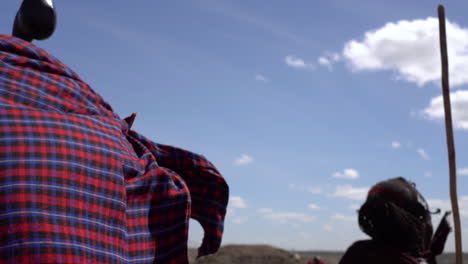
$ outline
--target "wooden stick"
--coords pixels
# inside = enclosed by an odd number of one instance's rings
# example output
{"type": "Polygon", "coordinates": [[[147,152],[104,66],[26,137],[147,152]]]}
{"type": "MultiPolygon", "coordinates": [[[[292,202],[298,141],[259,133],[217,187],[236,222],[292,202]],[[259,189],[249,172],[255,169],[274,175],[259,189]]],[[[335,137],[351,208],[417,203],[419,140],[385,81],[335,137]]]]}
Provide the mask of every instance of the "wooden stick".
{"type": "Polygon", "coordinates": [[[452,122],[451,107],[449,87],[449,70],[447,50],[447,46],[445,18],[445,11],[443,5],[439,5],[438,10],[440,38],[440,44],[442,67],[442,87],[444,104],[446,133],[448,152],[449,163],[450,183],[450,193],[453,215],[456,251],[456,264],[463,264],[461,229],[457,190],[456,168],[455,149],[452,122]]]}

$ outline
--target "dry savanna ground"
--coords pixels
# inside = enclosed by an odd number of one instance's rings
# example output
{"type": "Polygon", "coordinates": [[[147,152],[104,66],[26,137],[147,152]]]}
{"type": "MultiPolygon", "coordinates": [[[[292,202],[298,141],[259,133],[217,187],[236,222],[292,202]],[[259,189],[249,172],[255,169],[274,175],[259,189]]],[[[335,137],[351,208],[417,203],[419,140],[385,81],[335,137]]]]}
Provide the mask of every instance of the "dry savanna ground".
{"type": "MultiPolygon", "coordinates": [[[[189,253],[191,264],[305,264],[315,256],[319,256],[329,264],[337,264],[342,256],[343,252],[306,251],[293,252],[280,249],[265,245],[229,245],[221,248],[217,254],[205,257],[195,261],[196,249],[191,249],[189,253]]],[[[455,264],[455,258],[454,254],[449,253],[443,255],[438,258],[438,264],[455,264]]],[[[464,264],[468,264],[468,254],[464,254],[464,264]]]]}

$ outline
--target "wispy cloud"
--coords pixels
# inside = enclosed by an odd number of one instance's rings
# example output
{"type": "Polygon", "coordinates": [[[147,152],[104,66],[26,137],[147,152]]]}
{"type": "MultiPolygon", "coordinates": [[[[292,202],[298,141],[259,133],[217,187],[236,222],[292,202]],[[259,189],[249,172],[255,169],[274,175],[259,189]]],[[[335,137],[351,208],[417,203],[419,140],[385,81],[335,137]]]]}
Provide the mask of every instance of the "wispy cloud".
{"type": "Polygon", "coordinates": [[[325,224],[324,226],[323,224],[323,228],[322,226],[323,230],[324,230],[328,232],[330,232],[334,230],[333,226],[329,224],[325,224]]]}
{"type": "Polygon", "coordinates": [[[248,217],[239,215],[238,212],[238,210],[230,207],[227,210],[226,219],[230,221],[232,223],[237,225],[246,223],[248,221],[248,217]]]}
{"type": "MultiPolygon", "coordinates": [[[[452,111],[453,124],[455,128],[463,130],[468,130],[468,115],[466,111],[468,108],[468,90],[459,90],[450,94],[452,111]]],[[[443,99],[442,95],[440,95],[431,99],[429,106],[422,110],[421,113],[423,117],[430,120],[443,121],[445,117],[445,113],[443,99]]]]}
{"type": "Polygon", "coordinates": [[[326,67],[330,67],[331,65],[331,63],[329,59],[325,57],[321,56],[323,57],[319,57],[318,61],[319,65],[326,66],[326,67]]]}
{"type": "Polygon", "coordinates": [[[357,217],[355,216],[345,215],[337,213],[338,214],[334,214],[331,218],[335,220],[342,221],[351,222],[355,222],[357,221],[357,217]]]}
{"type": "Polygon", "coordinates": [[[432,210],[438,208],[442,210],[451,210],[451,204],[450,200],[438,199],[428,199],[427,202],[432,210]]]}
{"type": "Polygon", "coordinates": [[[269,79],[263,75],[260,74],[256,74],[255,76],[255,80],[261,82],[269,82],[269,79]]]}
{"type": "Polygon", "coordinates": [[[247,201],[241,197],[239,196],[231,196],[229,199],[229,206],[233,208],[247,208],[247,201]]]}
{"type": "Polygon", "coordinates": [[[358,201],[365,200],[369,187],[354,187],[350,185],[340,185],[338,186],[337,186],[335,191],[332,195],[332,196],[344,198],[358,201]]]}
{"type": "MultiPolygon", "coordinates": [[[[444,211],[452,211],[451,204],[450,200],[442,199],[429,199],[427,201],[432,211],[433,209],[439,208],[444,211]]],[[[460,215],[464,218],[468,218],[468,196],[459,196],[459,205],[460,215]]]]}
{"type": "Polygon", "coordinates": [[[248,207],[247,202],[245,199],[239,196],[230,196],[228,206],[226,217],[232,223],[237,225],[246,223],[248,221],[248,217],[240,215],[239,216],[239,211],[248,207]]]}
{"type": "Polygon", "coordinates": [[[322,189],[323,188],[317,187],[308,187],[307,186],[306,191],[311,193],[314,194],[321,194],[323,192],[322,189]]]}
{"type": "Polygon", "coordinates": [[[228,18],[248,26],[260,32],[268,34],[273,37],[280,40],[301,44],[307,44],[310,42],[301,36],[293,33],[294,29],[286,27],[286,26],[277,22],[257,14],[251,13],[253,11],[242,8],[233,1],[203,0],[205,1],[196,1],[196,3],[204,7],[228,18]]]}
{"type": "Polygon", "coordinates": [[[298,57],[292,56],[286,56],[285,59],[285,63],[289,66],[295,68],[306,68],[307,66],[307,65],[304,60],[298,57]]]}
{"type": "Polygon", "coordinates": [[[238,225],[246,223],[248,221],[248,217],[244,216],[236,216],[232,218],[231,221],[233,224],[237,224],[238,225]]]}
{"type": "Polygon", "coordinates": [[[338,53],[328,53],[324,55],[319,57],[317,61],[319,65],[328,68],[331,72],[333,69],[333,64],[339,61],[341,57],[338,53]]]}
{"type": "Polygon", "coordinates": [[[308,208],[312,210],[320,210],[321,208],[316,204],[312,203],[308,205],[308,208]]]}
{"type": "Polygon", "coordinates": [[[457,170],[457,172],[459,175],[468,176],[468,168],[461,168],[457,170]]]}
{"type": "Polygon", "coordinates": [[[394,141],[391,143],[391,147],[394,149],[399,149],[401,147],[401,143],[398,141],[394,141]]]}
{"type": "Polygon", "coordinates": [[[248,154],[242,154],[242,155],[234,160],[234,164],[238,166],[243,166],[248,165],[254,162],[254,161],[253,157],[248,154]]]}
{"type": "Polygon", "coordinates": [[[357,179],[360,177],[359,172],[355,169],[349,168],[347,169],[346,169],[342,172],[336,172],[332,174],[332,177],[342,179],[357,179]]]}
{"type": "Polygon", "coordinates": [[[315,220],[316,218],[315,216],[303,213],[295,212],[277,212],[270,208],[263,208],[258,210],[262,217],[274,223],[283,224],[285,224],[291,222],[309,223],[315,220]]]}
{"type": "Polygon", "coordinates": [[[430,160],[430,157],[429,156],[424,149],[420,148],[419,149],[418,147],[417,152],[420,156],[422,159],[426,160],[430,160]]]}
{"type": "MultiPolygon", "coordinates": [[[[343,56],[349,63],[354,71],[392,70],[398,72],[398,78],[421,86],[429,82],[440,83],[440,71],[438,18],[430,17],[425,19],[403,20],[387,23],[383,27],[363,33],[363,40],[352,40],[346,43],[343,52],[343,56]]],[[[468,30],[450,21],[447,21],[447,28],[448,46],[451,47],[450,54],[451,83],[453,87],[468,83],[468,38],[468,30]]]]}

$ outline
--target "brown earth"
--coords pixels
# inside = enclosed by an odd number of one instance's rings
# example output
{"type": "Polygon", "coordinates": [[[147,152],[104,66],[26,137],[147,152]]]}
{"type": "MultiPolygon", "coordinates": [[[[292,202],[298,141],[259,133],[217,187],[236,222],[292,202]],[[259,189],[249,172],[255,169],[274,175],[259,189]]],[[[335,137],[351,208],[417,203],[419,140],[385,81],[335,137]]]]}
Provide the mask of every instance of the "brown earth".
{"type": "Polygon", "coordinates": [[[228,264],[261,264],[265,263],[272,264],[303,264],[296,258],[294,253],[264,245],[245,246],[237,245],[228,245],[220,249],[217,254],[200,258],[198,261],[190,263],[203,264],[221,264],[219,263],[228,264]]]}
{"type": "MultiPolygon", "coordinates": [[[[266,245],[228,245],[221,248],[218,253],[195,260],[196,254],[196,249],[189,249],[189,258],[191,264],[304,264],[315,256],[319,256],[328,264],[338,264],[343,252],[310,251],[288,251],[266,245]]],[[[452,253],[442,255],[438,259],[438,264],[455,264],[455,255],[452,253]]],[[[464,264],[468,264],[468,254],[464,254],[464,264]]]]}

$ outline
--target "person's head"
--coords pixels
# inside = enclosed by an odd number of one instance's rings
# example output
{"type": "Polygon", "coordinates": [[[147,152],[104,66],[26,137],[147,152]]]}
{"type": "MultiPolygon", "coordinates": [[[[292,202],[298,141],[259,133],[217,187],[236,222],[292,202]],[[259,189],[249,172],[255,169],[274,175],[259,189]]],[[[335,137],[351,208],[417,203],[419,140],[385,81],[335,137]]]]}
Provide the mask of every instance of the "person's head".
{"type": "Polygon", "coordinates": [[[312,262],[309,263],[313,264],[321,264],[322,263],[320,257],[316,256],[315,256],[312,261],[312,262]]]}
{"type": "Polygon", "coordinates": [[[417,191],[414,183],[410,182],[403,178],[399,177],[380,182],[375,185],[370,189],[366,201],[359,210],[359,223],[361,230],[370,236],[375,240],[382,242],[411,254],[418,254],[428,249],[433,231],[430,212],[427,203],[422,195],[417,191]]]}

